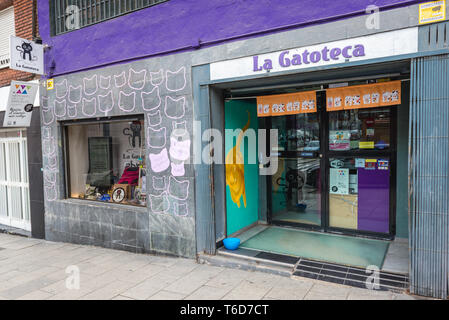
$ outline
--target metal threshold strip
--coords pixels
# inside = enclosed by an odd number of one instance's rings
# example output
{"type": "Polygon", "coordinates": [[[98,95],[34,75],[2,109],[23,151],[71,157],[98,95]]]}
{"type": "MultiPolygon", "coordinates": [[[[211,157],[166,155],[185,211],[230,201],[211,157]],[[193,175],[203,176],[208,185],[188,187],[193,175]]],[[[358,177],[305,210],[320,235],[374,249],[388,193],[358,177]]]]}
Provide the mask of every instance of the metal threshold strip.
{"type": "MultiPolygon", "coordinates": [[[[241,259],[249,261],[268,262],[264,265],[274,264],[292,268],[292,276],[302,277],[355,287],[367,289],[367,283],[374,283],[368,278],[374,274],[363,268],[313,260],[274,253],[248,249],[232,251],[221,248],[219,248],[218,255],[241,259]]],[[[379,270],[377,282],[378,286],[376,290],[400,292],[406,291],[409,286],[409,280],[408,275],[392,273],[379,270]]]]}

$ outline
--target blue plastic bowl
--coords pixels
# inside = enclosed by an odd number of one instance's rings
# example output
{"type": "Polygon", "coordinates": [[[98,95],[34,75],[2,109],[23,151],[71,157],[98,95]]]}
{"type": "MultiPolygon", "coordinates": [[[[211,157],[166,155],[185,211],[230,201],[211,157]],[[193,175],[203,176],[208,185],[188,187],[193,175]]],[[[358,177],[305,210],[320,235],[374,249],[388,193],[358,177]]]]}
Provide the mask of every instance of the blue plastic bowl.
{"type": "Polygon", "coordinates": [[[240,239],[236,238],[225,238],[223,241],[223,243],[226,249],[231,250],[235,250],[239,247],[240,243],[240,239]]]}

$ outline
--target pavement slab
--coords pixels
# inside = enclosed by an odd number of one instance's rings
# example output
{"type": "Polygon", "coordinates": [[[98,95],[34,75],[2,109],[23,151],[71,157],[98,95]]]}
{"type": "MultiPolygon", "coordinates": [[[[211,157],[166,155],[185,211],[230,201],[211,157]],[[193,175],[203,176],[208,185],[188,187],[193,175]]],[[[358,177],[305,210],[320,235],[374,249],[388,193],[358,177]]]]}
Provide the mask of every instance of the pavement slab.
{"type": "Polygon", "coordinates": [[[289,277],[263,272],[212,266],[207,264],[198,264],[195,260],[156,255],[140,254],[103,248],[64,243],[59,243],[7,234],[0,234],[0,296],[0,300],[14,299],[27,300],[104,300],[108,299],[119,300],[149,299],[154,300],[210,300],[248,299],[265,300],[340,299],[371,300],[375,299],[390,300],[409,300],[418,298],[404,293],[396,293],[385,291],[377,291],[351,287],[294,276],[289,277]],[[79,277],[79,288],[71,286],[73,277],[79,277]]]}

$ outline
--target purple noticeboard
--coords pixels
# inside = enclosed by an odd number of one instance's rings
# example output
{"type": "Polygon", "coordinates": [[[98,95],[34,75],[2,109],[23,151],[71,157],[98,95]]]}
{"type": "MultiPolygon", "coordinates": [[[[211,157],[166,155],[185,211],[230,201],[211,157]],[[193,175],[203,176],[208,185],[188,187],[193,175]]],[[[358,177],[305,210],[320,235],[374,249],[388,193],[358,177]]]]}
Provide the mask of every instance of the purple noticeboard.
{"type": "Polygon", "coordinates": [[[362,168],[358,170],[358,230],[371,231],[375,232],[388,233],[389,231],[389,197],[390,189],[389,176],[390,170],[367,170],[362,168]]]}

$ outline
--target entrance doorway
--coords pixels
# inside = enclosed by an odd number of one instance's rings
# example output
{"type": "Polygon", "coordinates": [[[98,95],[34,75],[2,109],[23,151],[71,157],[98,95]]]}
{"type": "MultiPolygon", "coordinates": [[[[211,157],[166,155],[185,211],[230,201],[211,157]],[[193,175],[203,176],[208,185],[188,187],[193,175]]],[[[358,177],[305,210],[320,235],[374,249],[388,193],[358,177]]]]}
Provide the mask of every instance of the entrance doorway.
{"type": "Polygon", "coordinates": [[[0,224],[22,229],[27,231],[31,231],[30,214],[30,203],[28,173],[27,144],[26,131],[22,130],[4,130],[0,132],[0,224]]]}
{"type": "MultiPolygon", "coordinates": [[[[248,158],[244,158],[244,163],[235,177],[242,180],[232,187],[239,192],[232,192],[229,184],[230,166],[226,165],[226,215],[227,237],[262,221],[272,225],[293,227],[308,230],[366,236],[385,239],[393,239],[395,227],[396,151],[396,105],[331,111],[327,106],[326,90],[316,90],[316,108],[313,112],[261,117],[255,117],[258,113],[256,99],[232,100],[225,103],[225,129],[260,128],[277,129],[278,133],[277,147],[271,150],[272,155],[278,155],[278,167],[276,172],[269,176],[258,175],[259,166],[248,158]]],[[[257,142],[248,140],[249,134],[239,145],[237,135],[231,139],[226,133],[225,142],[225,157],[232,148],[238,147],[244,155],[251,154],[251,147],[257,155],[257,142]]]]}
{"type": "Polygon", "coordinates": [[[276,152],[278,156],[278,170],[274,175],[267,178],[268,194],[268,222],[275,225],[296,227],[331,232],[339,232],[347,234],[358,234],[384,238],[392,238],[394,228],[394,178],[396,145],[395,132],[396,111],[394,106],[389,107],[343,110],[329,112],[326,107],[326,91],[318,91],[317,96],[317,111],[313,113],[304,113],[264,118],[267,129],[278,129],[278,146],[276,152]]]}

